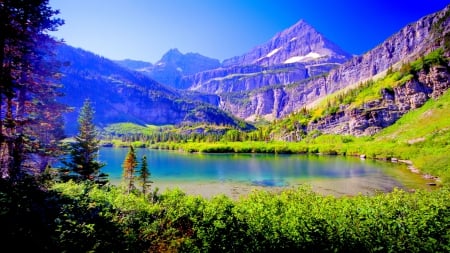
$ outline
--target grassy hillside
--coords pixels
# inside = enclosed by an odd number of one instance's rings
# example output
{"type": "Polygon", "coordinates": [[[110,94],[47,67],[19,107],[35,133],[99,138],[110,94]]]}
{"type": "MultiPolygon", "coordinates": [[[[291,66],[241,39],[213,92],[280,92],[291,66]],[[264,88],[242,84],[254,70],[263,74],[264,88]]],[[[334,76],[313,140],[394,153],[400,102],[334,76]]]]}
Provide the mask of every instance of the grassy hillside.
{"type": "Polygon", "coordinates": [[[396,153],[402,153],[403,156],[412,160],[416,166],[430,173],[444,176],[447,180],[450,179],[450,157],[449,153],[450,149],[450,92],[448,91],[437,100],[430,99],[424,106],[405,115],[393,125],[383,130],[374,137],[374,143],[378,145],[384,145],[388,144],[394,149],[396,153]]]}

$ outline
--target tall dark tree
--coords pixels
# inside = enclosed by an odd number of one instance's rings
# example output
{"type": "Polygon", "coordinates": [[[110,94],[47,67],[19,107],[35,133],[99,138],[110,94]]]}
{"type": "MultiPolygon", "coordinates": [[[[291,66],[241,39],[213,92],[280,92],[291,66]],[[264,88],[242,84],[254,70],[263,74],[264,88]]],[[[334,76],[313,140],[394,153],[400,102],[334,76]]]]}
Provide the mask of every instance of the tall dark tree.
{"type": "Polygon", "coordinates": [[[123,168],[123,177],[125,185],[126,190],[128,194],[133,190],[135,189],[135,175],[137,164],[138,164],[137,159],[136,153],[132,145],[130,148],[126,156],[122,166],[123,168]]]}
{"type": "Polygon", "coordinates": [[[81,110],[78,120],[78,133],[75,137],[75,142],[71,144],[70,154],[71,162],[66,163],[71,171],[78,175],[79,179],[84,180],[97,181],[101,175],[100,169],[105,165],[98,161],[98,154],[100,147],[97,130],[94,124],[94,110],[89,99],[86,99],[81,110]]]}
{"type": "MultiPolygon", "coordinates": [[[[0,5],[0,145],[0,169],[3,177],[8,177],[14,180],[18,180],[24,172],[24,162],[37,160],[29,155],[40,149],[47,154],[47,146],[41,144],[44,140],[34,135],[42,123],[49,119],[37,115],[50,110],[46,105],[56,105],[56,98],[60,95],[57,91],[59,86],[54,83],[57,75],[57,65],[51,59],[50,55],[55,42],[46,32],[54,30],[64,22],[53,16],[59,13],[48,6],[48,0],[1,0],[0,5]]],[[[57,131],[61,126],[59,121],[47,121],[53,124],[49,129],[57,131]]],[[[55,111],[50,113],[57,115],[63,111],[55,111]]],[[[61,136],[53,135],[52,141],[61,136]]]]}
{"type": "Polygon", "coordinates": [[[150,187],[153,182],[150,180],[151,174],[150,170],[148,169],[147,158],[145,155],[142,158],[141,165],[139,173],[139,177],[140,183],[142,187],[142,192],[145,196],[149,191],[150,187]]]}

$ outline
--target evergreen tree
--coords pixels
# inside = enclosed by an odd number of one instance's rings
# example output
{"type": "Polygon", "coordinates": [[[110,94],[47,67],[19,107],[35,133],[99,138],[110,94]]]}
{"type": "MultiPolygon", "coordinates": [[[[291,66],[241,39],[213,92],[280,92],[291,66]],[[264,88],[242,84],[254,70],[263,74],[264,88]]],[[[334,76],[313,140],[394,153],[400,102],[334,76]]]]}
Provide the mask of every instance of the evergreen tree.
{"type": "Polygon", "coordinates": [[[93,122],[94,116],[94,110],[89,99],[86,99],[81,110],[78,120],[79,127],[77,136],[75,138],[75,142],[72,143],[70,153],[72,162],[66,163],[71,171],[75,173],[82,180],[98,181],[100,176],[104,174],[100,174],[100,170],[105,164],[98,162],[98,153],[100,148],[99,141],[97,137],[98,133],[93,122]]]}
{"type": "Polygon", "coordinates": [[[123,177],[127,193],[129,194],[131,191],[135,189],[135,184],[134,186],[135,180],[135,170],[137,166],[137,160],[136,153],[133,147],[130,144],[130,148],[126,156],[122,166],[123,168],[123,177]]]}
{"type": "Polygon", "coordinates": [[[148,192],[148,191],[150,188],[151,183],[154,183],[150,180],[151,174],[151,173],[148,168],[147,159],[148,158],[144,155],[142,158],[141,167],[139,173],[139,177],[142,188],[142,192],[145,196],[148,192]]]}
{"type": "MultiPolygon", "coordinates": [[[[45,118],[36,115],[41,112],[50,112],[52,106],[56,104],[56,99],[59,95],[57,90],[59,86],[54,84],[57,73],[57,65],[50,56],[55,42],[46,32],[55,30],[59,26],[63,24],[62,20],[54,18],[58,11],[52,10],[48,5],[48,0],[19,1],[15,0],[1,0],[0,5],[0,146],[0,172],[14,181],[19,180],[24,173],[26,165],[34,166],[26,163],[37,161],[37,157],[32,155],[38,149],[47,155],[52,155],[52,152],[46,152],[55,146],[50,147],[42,142],[44,141],[56,143],[59,137],[55,135],[51,136],[51,140],[41,138],[34,133],[41,131],[36,126],[47,123],[54,124],[46,128],[52,131],[60,127],[55,121],[47,122],[45,118]]],[[[51,111],[52,115],[57,116],[61,111],[51,111]]]]}

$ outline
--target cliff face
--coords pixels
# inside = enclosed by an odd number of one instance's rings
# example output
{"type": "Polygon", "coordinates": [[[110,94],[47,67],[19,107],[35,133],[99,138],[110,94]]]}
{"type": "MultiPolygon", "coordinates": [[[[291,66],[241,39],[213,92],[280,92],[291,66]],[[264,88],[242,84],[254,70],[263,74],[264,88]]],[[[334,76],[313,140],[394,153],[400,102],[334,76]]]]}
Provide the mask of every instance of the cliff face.
{"type": "Polygon", "coordinates": [[[321,77],[292,85],[262,89],[237,95],[221,95],[221,105],[223,109],[227,110],[240,117],[247,119],[262,117],[269,119],[285,116],[305,106],[310,106],[321,98],[336,91],[369,79],[395,65],[407,62],[436,48],[442,46],[448,36],[450,30],[449,5],[444,10],[427,16],[414,23],[408,25],[372,50],[361,56],[355,57],[329,72],[326,77],[321,77]],[[265,105],[263,110],[259,110],[261,104],[265,105]]]}
{"type": "Polygon", "coordinates": [[[307,132],[316,129],[324,133],[349,134],[357,136],[366,135],[371,135],[386,127],[391,125],[406,113],[413,109],[419,108],[430,98],[436,98],[443,94],[450,86],[450,81],[449,66],[436,66],[431,68],[427,74],[425,71],[420,72],[417,79],[410,80],[403,85],[395,88],[391,91],[387,90],[382,90],[382,98],[378,100],[366,103],[360,108],[355,109],[343,108],[336,114],[328,116],[315,123],[308,125],[307,132]]]}
{"type": "Polygon", "coordinates": [[[185,87],[190,86],[190,90],[211,94],[221,94],[233,92],[252,91],[264,87],[276,84],[286,85],[295,83],[320,74],[326,73],[336,66],[335,64],[307,65],[303,63],[292,63],[287,64],[263,67],[255,65],[241,66],[235,66],[227,68],[222,68],[198,73],[195,75],[184,77],[180,83],[180,87],[185,87]]]}
{"type": "Polygon", "coordinates": [[[185,86],[190,85],[190,90],[198,91],[211,94],[218,94],[230,92],[235,92],[252,90],[261,88],[270,84],[289,83],[304,79],[309,77],[309,70],[302,64],[299,63],[281,65],[270,67],[264,67],[255,65],[245,66],[236,66],[228,68],[223,68],[199,73],[195,75],[184,78],[182,85],[185,86]]]}

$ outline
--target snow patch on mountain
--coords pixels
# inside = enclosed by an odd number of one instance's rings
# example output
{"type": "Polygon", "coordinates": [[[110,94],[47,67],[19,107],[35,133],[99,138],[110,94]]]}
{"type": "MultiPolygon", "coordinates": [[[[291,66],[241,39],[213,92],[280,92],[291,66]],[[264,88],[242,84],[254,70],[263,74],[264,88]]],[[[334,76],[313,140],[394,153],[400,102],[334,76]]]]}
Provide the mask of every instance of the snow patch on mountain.
{"type": "Polygon", "coordinates": [[[270,57],[277,53],[282,47],[280,47],[275,49],[274,49],[266,55],[266,57],[270,57]]]}
{"type": "Polygon", "coordinates": [[[297,62],[301,62],[302,61],[316,59],[321,57],[321,55],[315,52],[311,52],[304,56],[294,56],[290,58],[289,58],[284,62],[285,64],[297,62]]]}

